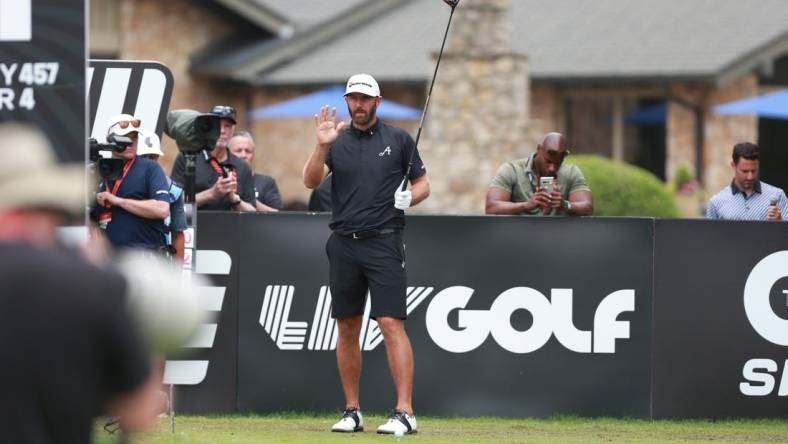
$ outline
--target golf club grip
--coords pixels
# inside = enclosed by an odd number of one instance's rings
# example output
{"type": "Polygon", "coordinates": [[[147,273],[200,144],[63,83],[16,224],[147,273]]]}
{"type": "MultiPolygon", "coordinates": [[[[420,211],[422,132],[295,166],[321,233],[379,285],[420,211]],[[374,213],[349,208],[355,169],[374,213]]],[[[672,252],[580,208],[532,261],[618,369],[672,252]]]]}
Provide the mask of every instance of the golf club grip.
{"type": "Polygon", "coordinates": [[[405,191],[407,188],[408,182],[407,177],[408,179],[411,170],[411,166],[409,164],[403,177],[403,178],[401,191],[405,191]]]}
{"type": "Polygon", "coordinates": [[[450,14],[444,34],[435,68],[430,85],[418,129],[413,149],[409,157],[408,165],[403,178],[402,192],[407,189],[407,182],[412,166],[415,154],[417,151],[419,141],[429,105],[431,97],[441,60],[454,12],[460,0],[444,0],[451,8],[450,14]]]}

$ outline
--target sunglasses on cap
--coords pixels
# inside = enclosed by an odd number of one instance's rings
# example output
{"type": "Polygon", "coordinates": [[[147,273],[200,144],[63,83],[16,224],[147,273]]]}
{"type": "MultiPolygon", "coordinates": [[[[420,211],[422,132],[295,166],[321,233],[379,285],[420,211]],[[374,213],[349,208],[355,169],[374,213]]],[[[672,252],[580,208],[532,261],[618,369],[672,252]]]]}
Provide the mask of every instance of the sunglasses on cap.
{"type": "Polygon", "coordinates": [[[141,124],[141,120],[139,119],[133,119],[135,120],[127,121],[121,121],[115,124],[116,125],[120,127],[121,129],[125,129],[131,126],[134,128],[140,128],[141,124]]]}
{"type": "Polygon", "coordinates": [[[217,115],[221,118],[225,118],[231,120],[235,123],[236,119],[236,111],[234,107],[221,105],[216,105],[211,109],[210,113],[216,115],[217,115]]]}

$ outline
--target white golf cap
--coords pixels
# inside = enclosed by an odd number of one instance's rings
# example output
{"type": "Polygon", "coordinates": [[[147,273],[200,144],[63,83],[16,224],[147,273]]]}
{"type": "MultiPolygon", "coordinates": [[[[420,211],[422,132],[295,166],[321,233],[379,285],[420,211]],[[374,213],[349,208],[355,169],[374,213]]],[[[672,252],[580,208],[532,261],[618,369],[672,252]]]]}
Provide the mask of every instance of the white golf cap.
{"type": "Polygon", "coordinates": [[[146,130],[141,130],[139,133],[137,148],[137,155],[140,156],[154,154],[152,155],[164,156],[164,154],[161,150],[160,145],[160,139],[154,132],[146,130]]]}
{"type": "Polygon", "coordinates": [[[121,136],[124,136],[132,132],[139,132],[141,124],[141,121],[133,116],[128,114],[120,114],[111,118],[108,123],[108,127],[107,136],[113,134],[121,136]]]}
{"type": "Polygon", "coordinates": [[[359,93],[374,97],[380,96],[380,89],[377,82],[370,74],[354,74],[347,82],[345,95],[352,93],[359,93]]]}

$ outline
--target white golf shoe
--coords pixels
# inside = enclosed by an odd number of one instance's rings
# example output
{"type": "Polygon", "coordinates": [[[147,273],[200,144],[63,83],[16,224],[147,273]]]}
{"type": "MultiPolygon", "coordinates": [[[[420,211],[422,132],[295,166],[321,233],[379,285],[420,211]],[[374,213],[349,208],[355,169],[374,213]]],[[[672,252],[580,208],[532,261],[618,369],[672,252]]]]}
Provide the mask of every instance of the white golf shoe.
{"type": "Polygon", "coordinates": [[[402,410],[394,410],[393,414],[387,422],[378,427],[377,433],[382,434],[394,434],[399,436],[401,435],[417,433],[417,425],[415,416],[411,416],[402,410]]]}
{"type": "Polygon", "coordinates": [[[331,431],[334,432],[350,433],[363,431],[363,418],[360,410],[354,408],[352,409],[346,409],[343,413],[342,418],[332,426],[331,431]]]}

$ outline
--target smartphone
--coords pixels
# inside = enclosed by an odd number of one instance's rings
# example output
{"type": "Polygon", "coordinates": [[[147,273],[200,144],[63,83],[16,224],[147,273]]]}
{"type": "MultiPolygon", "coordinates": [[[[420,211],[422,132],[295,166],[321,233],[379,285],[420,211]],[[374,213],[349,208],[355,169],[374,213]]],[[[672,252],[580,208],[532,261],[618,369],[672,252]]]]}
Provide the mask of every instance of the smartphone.
{"type": "Polygon", "coordinates": [[[548,193],[552,193],[553,189],[554,177],[550,176],[546,176],[548,177],[541,177],[540,180],[540,188],[548,192],[548,193]]]}
{"type": "MultiPolygon", "coordinates": [[[[237,170],[235,166],[231,164],[227,163],[222,165],[223,175],[224,178],[231,177],[237,181],[237,170]]],[[[237,192],[238,188],[237,187],[237,182],[235,182],[233,188],[233,192],[237,192]]]]}
{"type": "Polygon", "coordinates": [[[233,175],[236,175],[236,168],[234,165],[227,163],[223,164],[221,164],[222,170],[222,177],[225,178],[229,177],[233,175]]]}

